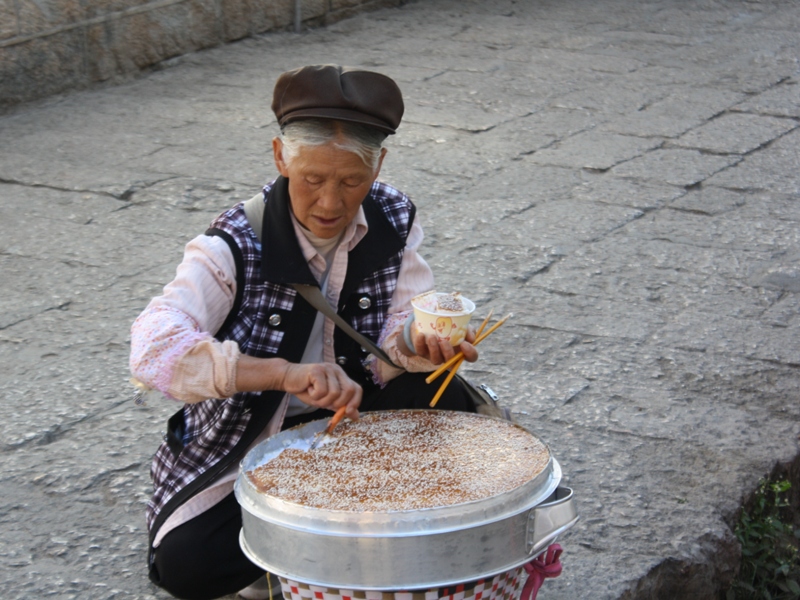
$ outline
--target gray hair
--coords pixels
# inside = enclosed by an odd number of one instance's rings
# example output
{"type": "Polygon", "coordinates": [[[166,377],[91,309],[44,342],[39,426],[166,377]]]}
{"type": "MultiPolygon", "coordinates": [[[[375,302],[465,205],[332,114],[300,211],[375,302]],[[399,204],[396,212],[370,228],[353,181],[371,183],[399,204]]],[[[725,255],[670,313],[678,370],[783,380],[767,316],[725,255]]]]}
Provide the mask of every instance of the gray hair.
{"type": "Polygon", "coordinates": [[[282,129],[280,138],[283,144],[283,160],[288,164],[298,153],[301,146],[319,146],[330,144],[339,149],[357,154],[367,166],[371,167],[373,171],[378,168],[383,143],[387,136],[384,132],[371,127],[355,123],[325,119],[310,118],[293,121],[285,125],[282,129]]]}

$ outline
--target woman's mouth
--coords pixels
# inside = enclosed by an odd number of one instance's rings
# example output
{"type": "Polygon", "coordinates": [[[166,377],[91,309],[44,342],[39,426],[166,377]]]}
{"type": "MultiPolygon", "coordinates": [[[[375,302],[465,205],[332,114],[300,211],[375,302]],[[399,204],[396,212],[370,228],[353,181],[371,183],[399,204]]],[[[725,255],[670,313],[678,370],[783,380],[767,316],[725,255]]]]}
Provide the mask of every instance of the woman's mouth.
{"type": "Polygon", "coordinates": [[[339,216],[328,218],[320,216],[313,216],[317,223],[324,227],[328,227],[336,225],[341,219],[339,216]]]}

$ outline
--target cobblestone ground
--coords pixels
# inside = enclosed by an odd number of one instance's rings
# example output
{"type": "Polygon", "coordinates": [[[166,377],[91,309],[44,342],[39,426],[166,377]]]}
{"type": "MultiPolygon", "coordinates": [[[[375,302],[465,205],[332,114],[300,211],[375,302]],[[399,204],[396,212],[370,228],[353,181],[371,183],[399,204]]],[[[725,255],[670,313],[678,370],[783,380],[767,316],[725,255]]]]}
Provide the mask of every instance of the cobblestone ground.
{"type": "Polygon", "coordinates": [[[397,79],[407,100],[406,119],[391,143],[382,178],[408,192],[416,202],[427,233],[425,253],[437,272],[439,289],[461,289],[478,303],[478,314],[515,314],[482,348],[482,360],[466,374],[493,386],[522,422],[549,443],[576,495],[582,520],[564,539],[564,574],[545,584],[540,599],[712,598],[731,576],[739,554],[730,528],[736,509],[775,464],[798,464],[800,321],[800,168],[799,3],[793,1],[429,0],[360,16],[306,34],[273,34],[185,57],[135,81],[50,99],[0,116],[0,465],[0,588],[3,599],[62,598],[166,599],[146,578],[144,508],[149,492],[149,461],[175,404],[157,397],[141,408],[130,400],[127,367],[130,322],[173,275],[184,245],[221,210],[250,195],[275,174],[269,153],[276,126],[268,107],[277,74],[303,64],[329,62],[373,68],[397,79]]]}

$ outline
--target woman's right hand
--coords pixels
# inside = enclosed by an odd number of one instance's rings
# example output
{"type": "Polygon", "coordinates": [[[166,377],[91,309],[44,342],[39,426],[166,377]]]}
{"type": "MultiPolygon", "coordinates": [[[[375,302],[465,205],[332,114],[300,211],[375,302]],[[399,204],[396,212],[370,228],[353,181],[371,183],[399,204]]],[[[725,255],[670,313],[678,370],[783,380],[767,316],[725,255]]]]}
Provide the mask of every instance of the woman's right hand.
{"type": "Polygon", "coordinates": [[[308,405],[335,411],[343,406],[347,406],[345,415],[353,420],[357,420],[359,416],[358,410],[362,397],[362,388],[346,374],[339,365],[328,363],[317,363],[307,364],[291,363],[281,358],[258,358],[242,354],[237,362],[236,385],[237,391],[242,392],[270,390],[285,391],[295,396],[308,405]]]}
{"type": "Polygon", "coordinates": [[[358,410],[362,397],[363,390],[356,382],[349,378],[340,366],[327,363],[302,364],[288,363],[286,369],[282,388],[305,403],[318,408],[326,408],[334,411],[346,405],[345,415],[353,420],[357,420],[359,416],[358,410]]]}

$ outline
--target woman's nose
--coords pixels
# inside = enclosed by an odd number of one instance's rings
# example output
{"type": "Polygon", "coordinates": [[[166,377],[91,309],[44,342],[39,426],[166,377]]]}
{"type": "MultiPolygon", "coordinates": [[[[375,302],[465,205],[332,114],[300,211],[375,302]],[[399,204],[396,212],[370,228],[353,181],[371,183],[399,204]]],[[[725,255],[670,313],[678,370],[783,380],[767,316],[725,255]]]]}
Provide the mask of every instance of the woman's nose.
{"type": "Polygon", "coordinates": [[[332,184],[326,184],[320,191],[317,202],[322,207],[328,209],[337,209],[342,203],[341,191],[338,185],[332,184]]]}

